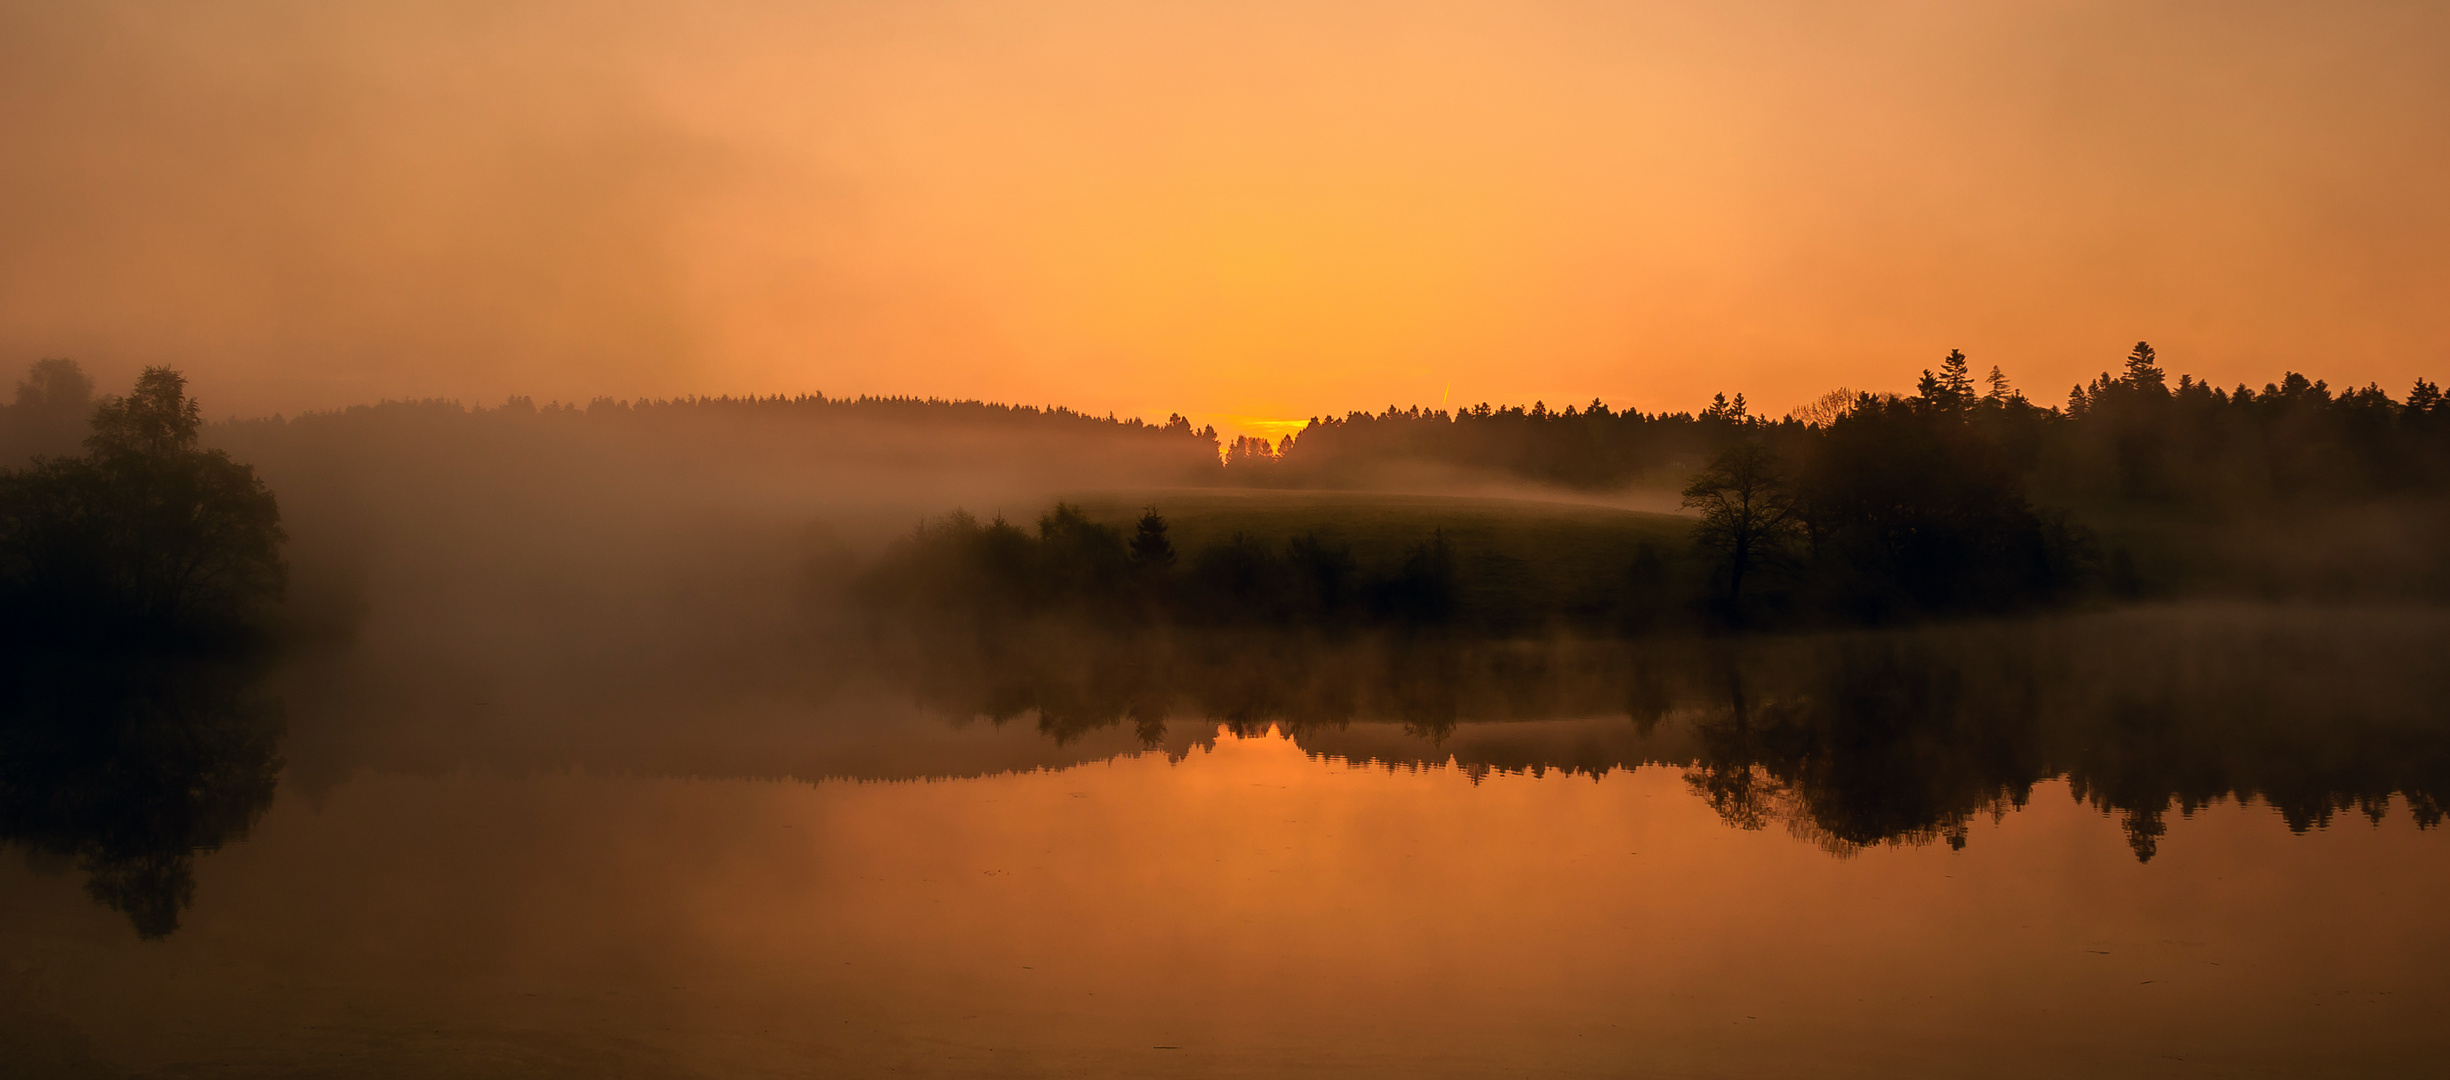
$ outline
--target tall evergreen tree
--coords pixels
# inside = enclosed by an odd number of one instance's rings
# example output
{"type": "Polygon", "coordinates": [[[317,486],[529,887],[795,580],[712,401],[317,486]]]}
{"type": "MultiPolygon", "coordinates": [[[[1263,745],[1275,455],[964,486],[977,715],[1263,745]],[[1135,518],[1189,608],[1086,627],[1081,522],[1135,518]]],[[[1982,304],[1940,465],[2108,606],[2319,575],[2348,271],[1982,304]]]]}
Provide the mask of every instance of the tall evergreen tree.
{"type": "Polygon", "coordinates": [[[1169,567],[1175,562],[1175,551],[1167,535],[1168,530],[1167,521],[1151,506],[1139,520],[1128,546],[1131,560],[1139,566],[1151,569],[1169,567]]]}
{"type": "Polygon", "coordinates": [[[1988,390],[1984,397],[1985,401],[1997,404],[2005,404],[2011,400],[2020,396],[2013,389],[1999,366],[1993,364],[1985,380],[1988,390]]]}
{"type": "Polygon", "coordinates": [[[2147,342],[2139,341],[2126,359],[2124,382],[2131,389],[2156,396],[2167,396],[2166,371],[2156,364],[2156,352],[2147,342]]]}

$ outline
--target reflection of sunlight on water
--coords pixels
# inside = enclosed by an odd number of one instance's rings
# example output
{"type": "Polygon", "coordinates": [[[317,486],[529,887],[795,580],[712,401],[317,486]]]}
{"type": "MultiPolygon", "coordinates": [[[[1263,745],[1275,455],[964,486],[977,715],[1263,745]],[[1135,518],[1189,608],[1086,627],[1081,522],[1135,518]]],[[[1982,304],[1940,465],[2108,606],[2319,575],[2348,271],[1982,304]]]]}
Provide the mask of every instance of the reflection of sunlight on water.
{"type": "Polygon", "coordinates": [[[885,1070],[1102,1073],[1277,1071],[1300,1062],[1403,1075],[1477,1075],[1536,1055],[1548,1072],[1956,1071],[2015,1056],[2063,1071],[2126,1060],[2290,1061],[2317,1052],[2375,1066],[2428,1049],[2450,935],[2430,914],[2450,867],[2406,818],[2292,837],[2259,810],[2220,804],[2169,824],[2176,841],[2148,866],[2134,862],[2115,823],[2046,781],[2025,810],[1978,824],[1971,847],[1875,848],[1841,861],[1778,833],[1731,831],[1674,766],[1644,766],[1591,779],[1397,768],[1312,753],[1273,728],[1192,748],[977,779],[887,784],[463,774],[438,778],[360,773],[311,806],[285,797],[247,843],[198,867],[206,885],[178,950],[142,952],[122,929],[103,935],[79,896],[16,901],[0,940],[9,956],[51,939],[47,1004],[130,1062],[166,1066],[204,1054],[279,1065],[404,1037],[413,1051],[463,1053],[507,1040],[543,1055],[614,1029],[678,1071],[885,1070]],[[2318,1028],[2293,1022],[2301,998],[2349,988],[2359,997],[2318,1028]],[[132,1027],[125,1015],[215,1017],[199,1027],[132,1027]],[[328,1033],[313,1047],[285,1037],[300,1024],[328,1033]]]}

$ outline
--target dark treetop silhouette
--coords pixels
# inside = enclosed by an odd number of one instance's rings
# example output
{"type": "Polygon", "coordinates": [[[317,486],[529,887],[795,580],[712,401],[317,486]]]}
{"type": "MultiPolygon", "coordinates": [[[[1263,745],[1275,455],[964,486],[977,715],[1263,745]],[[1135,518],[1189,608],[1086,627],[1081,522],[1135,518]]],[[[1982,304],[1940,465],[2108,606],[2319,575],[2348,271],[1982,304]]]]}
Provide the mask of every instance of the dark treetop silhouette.
{"type": "MultiPolygon", "coordinates": [[[[2118,374],[2107,373],[2072,391],[2064,408],[2031,402],[1995,367],[1978,380],[1963,352],[1953,351],[1902,400],[1922,414],[1962,424],[2055,499],[2094,501],[2172,498],[2197,506],[2413,490],[2439,491],[2450,482],[2450,411],[2437,384],[2418,378],[2402,401],[2373,386],[2339,391],[2293,371],[2257,390],[2242,384],[2227,391],[2182,374],[2173,387],[2150,344],[2139,342],[2118,374]]],[[[1617,411],[1594,399],[1587,407],[1477,405],[1451,411],[1410,408],[1318,418],[1273,446],[1251,439],[1231,458],[1244,483],[1330,486],[1390,462],[1425,462],[1502,473],[1561,486],[1598,489],[1645,481],[1676,484],[1735,441],[1763,439],[1790,456],[1802,433],[1883,396],[1840,392],[1781,421],[1752,416],[1742,397],[1721,397],[1699,413],[1617,411]]]]}
{"type": "Polygon", "coordinates": [[[284,581],[278,506],[254,471],[221,451],[198,448],[199,406],[184,394],[184,378],[167,368],[146,369],[131,395],[106,401],[94,411],[84,456],[44,458],[27,468],[0,474],[0,591],[10,603],[4,632],[20,647],[205,643],[246,628],[264,605],[279,599],[284,581]]]}

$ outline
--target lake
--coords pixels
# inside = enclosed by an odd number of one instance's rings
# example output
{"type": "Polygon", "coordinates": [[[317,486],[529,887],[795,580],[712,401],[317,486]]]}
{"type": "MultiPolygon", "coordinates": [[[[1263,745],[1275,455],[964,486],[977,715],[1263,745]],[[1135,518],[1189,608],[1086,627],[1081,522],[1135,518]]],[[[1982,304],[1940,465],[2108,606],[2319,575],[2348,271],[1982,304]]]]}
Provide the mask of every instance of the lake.
{"type": "Polygon", "coordinates": [[[609,700],[495,676],[392,693],[346,661],[276,670],[251,699],[215,683],[201,710],[281,707],[276,785],[199,795],[270,760],[197,764],[155,813],[13,823],[9,839],[32,854],[0,863],[0,1036],[22,1076],[1542,1075],[1739,1076],[2378,1075],[2449,1061],[2450,846],[2437,826],[2450,791],[2449,618],[2426,609],[2153,609],[1883,633],[1652,645],[1434,646],[1433,660],[1341,665],[1441,688],[1428,703],[1399,687],[1288,690],[1247,709],[1211,683],[1182,691],[1163,717],[950,708],[928,688],[857,679],[609,700]]]}

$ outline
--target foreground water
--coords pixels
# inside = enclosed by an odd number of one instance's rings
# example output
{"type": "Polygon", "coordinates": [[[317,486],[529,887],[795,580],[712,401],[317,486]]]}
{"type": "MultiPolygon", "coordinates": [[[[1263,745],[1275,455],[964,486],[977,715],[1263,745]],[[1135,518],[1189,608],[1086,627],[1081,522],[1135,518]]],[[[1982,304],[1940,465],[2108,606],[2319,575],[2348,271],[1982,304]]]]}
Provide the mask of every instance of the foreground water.
{"type": "MultiPolygon", "coordinates": [[[[0,1033],[14,1075],[736,1076],[913,1075],[2377,1075],[2448,1061],[2450,840],[2433,827],[2424,762],[2440,750],[2435,621],[2390,616],[2234,656],[2188,636],[2192,679],[2269,669],[2243,691],[2315,732],[2274,749],[2268,716],[2244,716],[2225,759],[2188,733],[2200,719],[2180,706],[2058,741],[2029,734],[2067,726],[2047,708],[1994,745],[1917,715],[1872,734],[1768,690],[1617,715],[1442,725],[1175,722],[1151,750],[1124,724],[1051,740],[1028,722],[959,725],[879,704],[851,707],[836,727],[607,727],[456,759],[297,721],[290,775],[244,836],[199,859],[175,931],[147,940],[59,860],[0,864],[0,1033]],[[2351,672],[2363,686],[2326,688],[2305,643],[2414,660],[2351,672]]],[[[1881,685],[1911,682],[1881,650],[1881,685]]]]}

